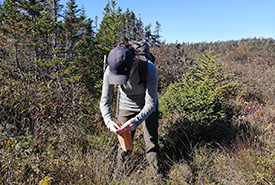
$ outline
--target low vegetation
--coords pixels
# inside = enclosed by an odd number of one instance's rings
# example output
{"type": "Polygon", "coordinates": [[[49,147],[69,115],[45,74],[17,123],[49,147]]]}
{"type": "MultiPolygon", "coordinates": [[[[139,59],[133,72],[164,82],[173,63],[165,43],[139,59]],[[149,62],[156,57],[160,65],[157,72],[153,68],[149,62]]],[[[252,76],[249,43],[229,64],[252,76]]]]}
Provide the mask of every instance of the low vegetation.
{"type": "MultiPolygon", "coordinates": [[[[274,98],[274,62],[274,47],[275,41],[270,39],[247,39],[245,40],[216,43],[208,43],[197,44],[194,50],[194,44],[170,45],[163,44],[160,48],[152,48],[157,58],[156,64],[159,69],[161,110],[160,129],[160,140],[162,167],[165,177],[163,184],[271,184],[275,182],[275,169],[274,98]],[[175,52],[174,47],[185,48],[186,53],[194,61],[185,65],[185,71],[180,78],[177,73],[173,73],[171,77],[172,81],[167,82],[165,66],[170,65],[175,67],[184,65],[170,56],[175,52]],[[211,54],[199,51],[202,46],[208,48],[215,47],[211,54]],[[162,50],[168,50],[167,58],[160,59],[162,50]],[[228,50],[224,51],[220,49],[229,44],[235,44],[228,50]],[[251,51],[251,46],[258,43],[258,48],[251,51]],[[231,74],[229,78],[219,78],[227,76],[231,74]],[[169,87],[163,84],[170,84],[169,87]],[[192,55],[188,52],[197,54],[192,55]]],[[[0,111],[1,123],[0,161],[1,169],[0,181],[4,184],[18,183],[25,184],[53,183],[58,184],[159,184],[147,167],[144,151],[142,132],[138,130],[135,140],[135,147],[131,159],[133,165],[129,168],[130,174],[112,179],[111,174],[116,161],[117,138],[105,128],[98,106],[98,98],[88,90],[85,84],[66,80],[58,81],[51,81],[36,80],[29,76],[24,82],[17,78],[11,67],[1,63],[0,111]]]]}
{"type": "Polygon", "coordinates": [[[115,0],[109,0],[104,10],[104,17],[98,29],[92,20],[86,17],[84,9],[78,9],[74,0],[68,0],[63,13],[59,1],[31,1],[27,0],[17,1],[5,0],[0,3],[0,176],[0,184],[156,184],[259,184],[268,185],[275,184],[275,83],[275,40],[270,38],[254,38],[230,41],[207,43],[180,43],[168,44],[160,41],[160,24],[156,21],[156,30],[151,31],[151,24],[144,27],[141,18],[137,19],[134,13],[127,9],[124,13],[116,4],[115,0]],[[118,141],[115,135],[108,131],[101,116],[99,108],[104,62],[104,57],[117,43],[121,33],[138,40],[146,40],[151,46],[151,51],[156,58],[155,64],[158,70],[159,78],[160,119],[159,136],[161,155],[161,167],[164,175],[164,179],[157,179],[148,167],[144,152],[143,134],[139,127],[136,133],[133,152],[130,157],[130,165],[126,173],[113,180],[112,173],[115,166],[118,141]]]}

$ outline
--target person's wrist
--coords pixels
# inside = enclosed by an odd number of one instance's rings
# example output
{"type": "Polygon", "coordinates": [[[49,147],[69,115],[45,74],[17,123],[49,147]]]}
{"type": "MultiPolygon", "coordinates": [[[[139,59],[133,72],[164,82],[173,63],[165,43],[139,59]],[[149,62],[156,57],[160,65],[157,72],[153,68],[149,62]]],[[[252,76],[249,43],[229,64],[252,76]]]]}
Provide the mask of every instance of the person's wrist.
{"type": "Polygon", "coordinates": [[[111,130],[113,126],[114,122],[115,121],[110,121],[108,125],[108,129],[111,130]]]}
{"type": "Polygon", "coordinates": [[[137,122],[132,119],[131,122],[134,126],[136,129],[138,125],[138,122],[137,122]]]}

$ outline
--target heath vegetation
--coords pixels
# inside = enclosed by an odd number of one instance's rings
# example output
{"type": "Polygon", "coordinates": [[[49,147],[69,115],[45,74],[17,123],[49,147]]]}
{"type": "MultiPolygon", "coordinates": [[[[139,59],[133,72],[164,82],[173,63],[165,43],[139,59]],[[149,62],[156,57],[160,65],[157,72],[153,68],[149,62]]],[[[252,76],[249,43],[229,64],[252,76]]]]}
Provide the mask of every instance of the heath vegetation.
{"type": "Polygon", "coordinates": [[[160,24],[156,21],[156,28],[152,31],[152,25],[143,25],[141,18],[137,18],[134,13],[128,9],[124,12],[117,6],[115,1],[108,1],[104,11],[104,17],[98,28],[96,21],[86,17],[84,9],[78,9],[74,0],[69,0],[65,7],[56,1],[17,1],[5,0],[0,5],[0,180],[0,184],[154,184],[257,184],[270,185],[275,183],[275,49],[275,40],[270,38],[255,38],[207,43],[180,43],[168,44],[161,41],[159,33],[160,24]],[[151,51],[156,58],[156,64],[159,75],[159,93],[161,117],[159,121],[160,126],[159,130],[162,168],[164,175],[162,182],[155,180],[144,157],[144,147],[142,131],[138,129],[131,158],[134,165],[129,167],[128,173],[115,179],[110,178],[116,162],[117,138],[105,127],[99,108],[104,62],[104,56],[116,45],[121,33],[137,40],[143,39],[151,45],[151,51]]]}

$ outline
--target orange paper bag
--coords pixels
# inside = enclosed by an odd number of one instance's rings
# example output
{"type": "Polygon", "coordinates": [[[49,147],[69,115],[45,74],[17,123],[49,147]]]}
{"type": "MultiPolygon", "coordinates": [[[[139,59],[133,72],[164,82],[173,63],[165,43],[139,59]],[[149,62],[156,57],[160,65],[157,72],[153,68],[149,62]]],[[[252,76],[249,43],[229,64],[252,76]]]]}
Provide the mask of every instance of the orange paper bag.
{"type": "MultiPolygon", "coordinates": [[[[126,131],[122,132],[123,133],[117,135],[121,148],[125,151],[132,150],[133,148],[133,144],[131,135],[130,131],[126,131]]],[[[122,126],[122,123],[118,123],[119,126],[122,126]]]]}

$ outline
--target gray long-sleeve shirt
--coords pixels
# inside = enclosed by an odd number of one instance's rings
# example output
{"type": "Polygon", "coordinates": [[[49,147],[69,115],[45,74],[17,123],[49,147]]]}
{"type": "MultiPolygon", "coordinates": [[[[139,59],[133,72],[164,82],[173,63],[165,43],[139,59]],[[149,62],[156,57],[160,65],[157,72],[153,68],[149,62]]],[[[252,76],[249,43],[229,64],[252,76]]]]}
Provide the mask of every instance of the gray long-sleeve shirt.
{"type": "MultiPolygon", "coordinates": [[[[139,81],[138,66],[137,64],[132,76],[129,79],[126,84],[119,85],[120,98],[119,101],[119,109],[123,110],[127,110],[136,112],[140,112],[135,117],[131,119],[132,122],[136,127],[142,123],[152,112],[157,110],[158,102],[158,97],[157,93],[158,87],[158,77],[157,70],[155,66],[152,62],[148,61],[148,65],[147,82],[146,84],[142,83],[138,83],[139,81]]],[[[102,94],[100,103],[100,107],[103,118],[106,125],[109,129],[112,123],[113,119],[111,114],[111,110],[110,106],[114,89],[114,85],[109,84],[109,67],[107,67],[104,76],[103,81],[102,94]]]]}

